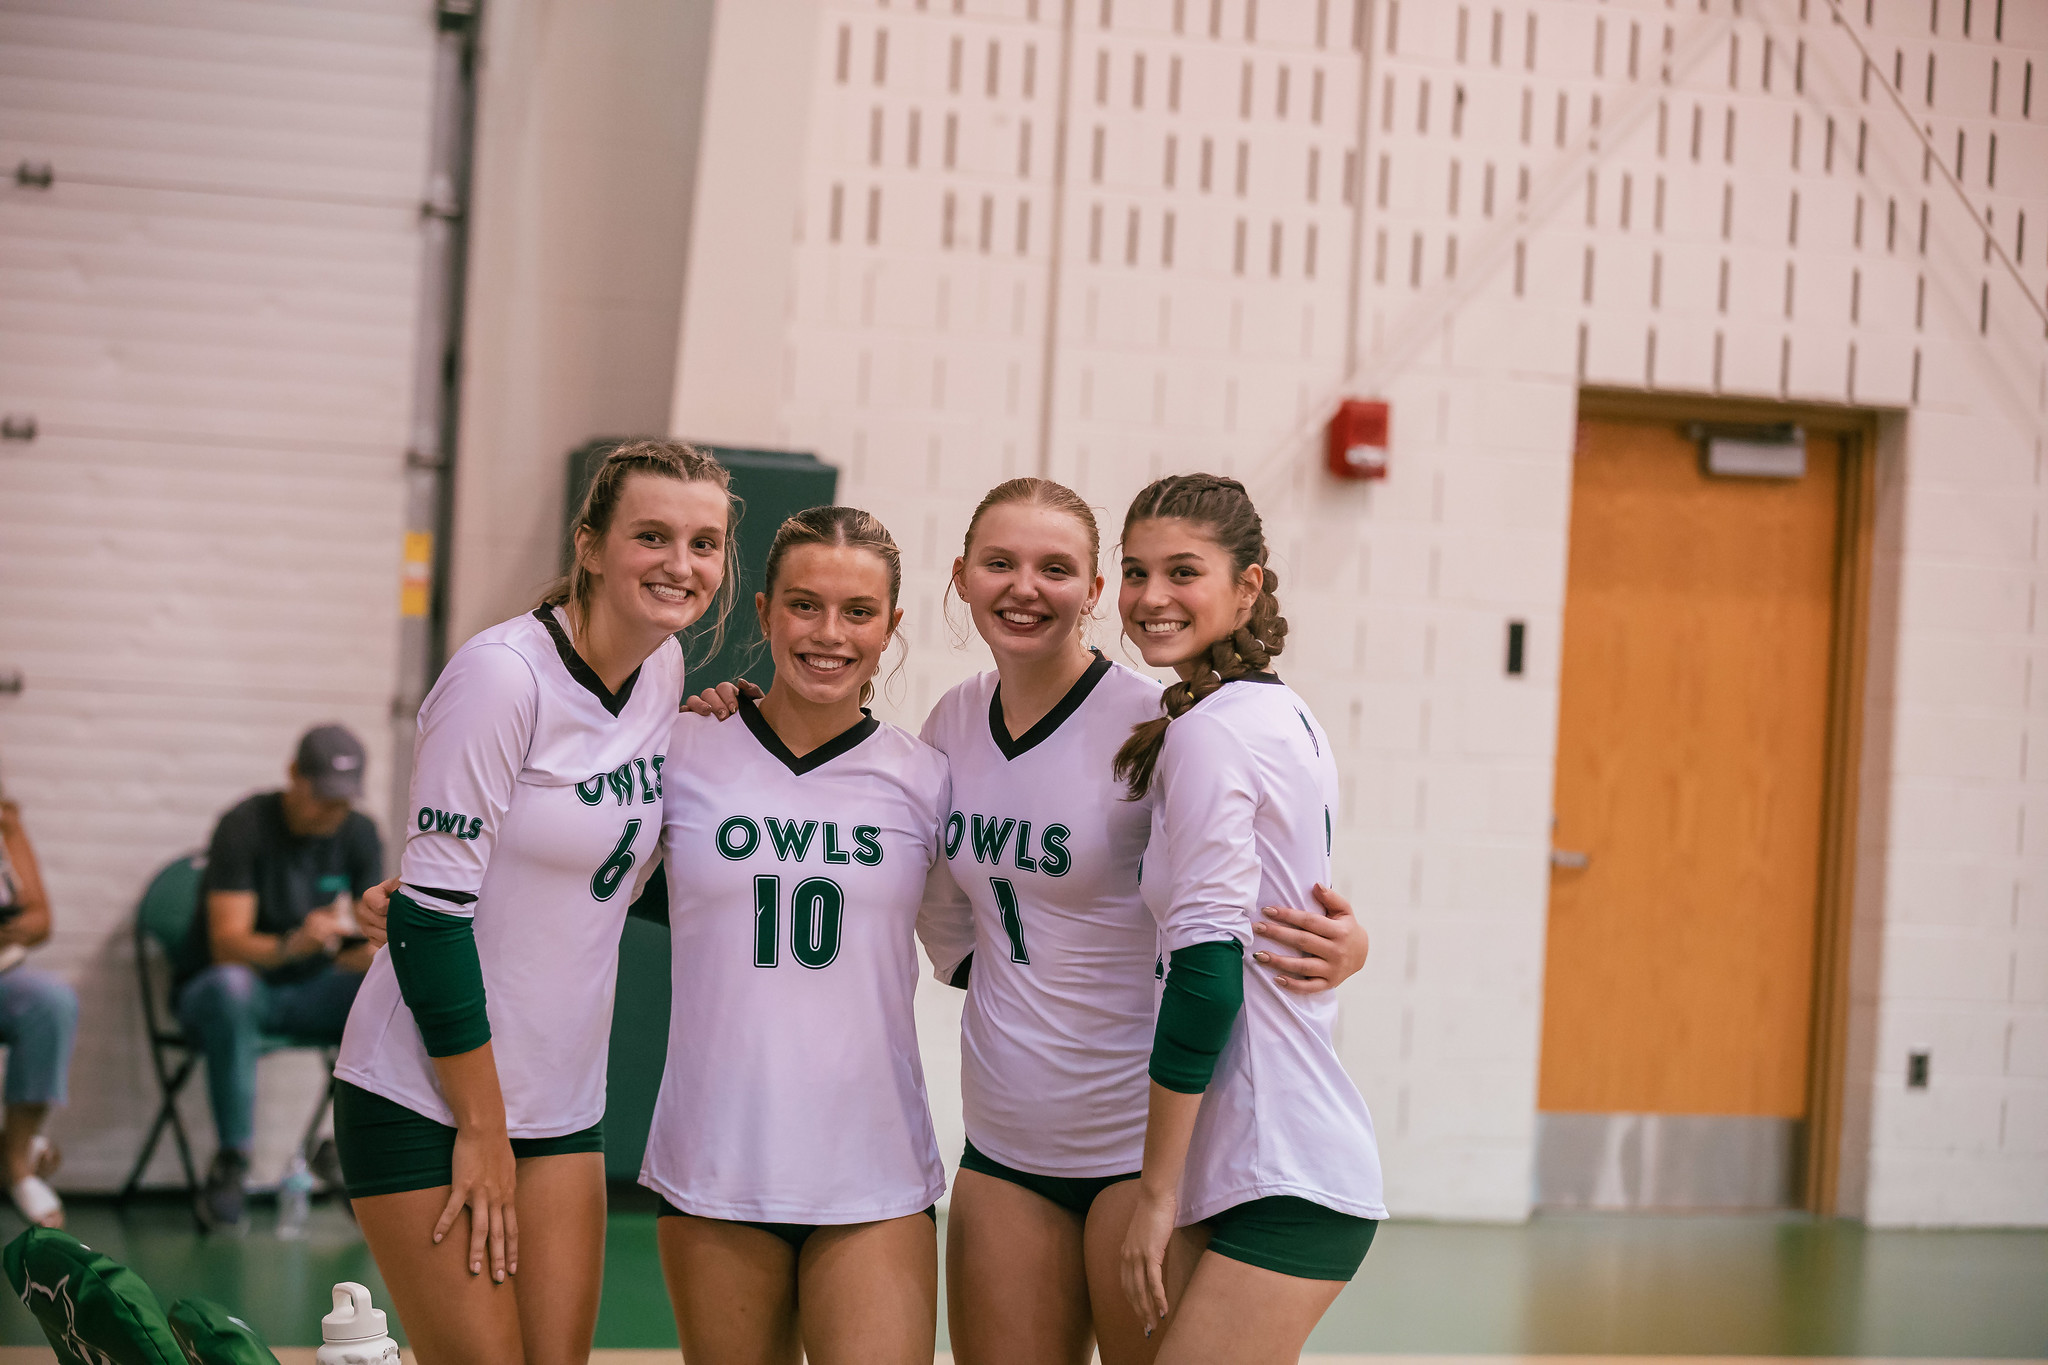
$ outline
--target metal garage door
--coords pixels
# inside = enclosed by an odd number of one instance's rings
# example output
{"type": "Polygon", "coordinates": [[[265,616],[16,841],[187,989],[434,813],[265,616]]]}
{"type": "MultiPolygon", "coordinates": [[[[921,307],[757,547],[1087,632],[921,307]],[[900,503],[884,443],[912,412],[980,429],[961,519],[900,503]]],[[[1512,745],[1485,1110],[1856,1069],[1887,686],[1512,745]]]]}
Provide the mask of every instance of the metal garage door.
{"type": "MultiPolygon", "coordinates": [[[[248,791],[279,783],[292,739],[306,724],[335,718],[355,728],[384,766],[398,641],[398,573],[413,376],[436,29],[431,0],[0,0],[0,407],[15,438],[0,442],[0,679],[20,675],[19,693],[0,693],[0,782],[21,803],[53,893],[58,935],[37,960],[78,982],[83,1014],[72,1106],[62,1121],[70,1187],[111,1185],[134,1150],[148,1099],[127,949],[128,913],[145,878],[160,861],[203,842],[217,813],[248,791]]],[[[267,1090],[265,1136],[301,1118],[302,1077],[267,1090]]],[[[373,772],[371,805],[381,819],[385,783],[373,772]]]]}

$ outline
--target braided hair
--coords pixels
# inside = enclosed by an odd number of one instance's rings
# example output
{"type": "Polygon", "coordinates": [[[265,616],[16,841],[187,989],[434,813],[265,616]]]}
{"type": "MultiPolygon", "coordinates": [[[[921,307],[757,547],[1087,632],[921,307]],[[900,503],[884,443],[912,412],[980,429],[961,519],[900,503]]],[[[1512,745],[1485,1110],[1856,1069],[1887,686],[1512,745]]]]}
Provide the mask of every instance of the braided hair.
{"type": "Polygon", "coordinates": [[[1126,541],[1133,526],[1144,520],[1167,518],[1186,520],[1206,531],[1229,557],[1238,575],[1255,564],[1262,570],[1262,584],[1244,625],[1208,646],[1208,670],[1165,688],[1162,715],[1137,725],[1114,759],[1113,774],[1127,786],[1128,800],[1142,799],[1149,790],[1168,724],[1231,679],[1265,669],[1282,650],[1289,626],[1277,602],[1278,574],[1268,566],[1268,549],[1259,515],[1243,485],[1231,478],[1193,473],[1158,480],[1139,493],[1127,513],[1123,533],[1126,541]]]}

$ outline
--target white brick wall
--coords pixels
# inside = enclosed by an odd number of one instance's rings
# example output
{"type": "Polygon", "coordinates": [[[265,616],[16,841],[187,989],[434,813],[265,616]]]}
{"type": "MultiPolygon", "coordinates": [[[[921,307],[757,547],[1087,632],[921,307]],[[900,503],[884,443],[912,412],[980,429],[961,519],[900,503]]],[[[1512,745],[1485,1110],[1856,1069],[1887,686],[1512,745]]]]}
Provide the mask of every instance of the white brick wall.
{"type": "MultiPolygon", "coordinates": [[[[996,479],[1045,466],[1096,502],[1112,535],[1131,491],[1164,470],[1208,467],[1248,478],[1264,510],[1296,635],[1286,666],[1341,744],[1347,794],[1339,870],[1375,932],[1374,962],[1348,990],[1342,1047],[1379,1120],[1393,1207],[1405,1214],[1517,1218],[1528,1210],[1557,682],[1575,401],[1579,383],[1901,409],[1886,419],[1856,914],[1845,1204],[1885,1222],[2048,1222],[2048,914],[2041,910],[2043,799],[2027,773],[2035,691],[2043,378],[2040,321],[1873,79],[1824,0],[1545,0],[1460,4],[1445,0],[1074,0],[1060,272],[1051,272],[1052,134],[1060,109],[1061,0],[814,0],[805,154],[749,173],[800,200],[781,366],[733,381],[782,398],[716,435],[813,447],[845,470],[841,496],[878,511],[906,547],[911,657],[893,715],[909,723],[983,655],[948,646],[937,598],[969,509],[996,479]],[[1372,488],[1336,487],[1317,471],[1316,430],[1340,392],[1378,392],[1394,405],[1394,477],[1372,488]],[[1529,622],[1528,675],[1500,676],[1503,624],[1529,622]],[[1903,1091],[1905,1047],[1935,1047],[1933,1089],[1903,1091]]],[[[1897,61],[1909,107],[1968,191],[2039,300],[2048,284],[2048,88],[2048,11],[2033,5],[1930,6],[1925,0],[1849,0],[1844,11],[1886,76],[1897,61]]],[[[750,311],[729,285],[717,300],[685,299],[685,335],[750,311]]],[[[674,427],[701,429],[686,345],[674,427]]]]}
{"type": "MultiPolygon", "coordinates": [[[[121,1179],[155,1105],[139,1032],[129,932],[134,901],[159,864],[206,841],[216,815],[249,791],[280,784],[298,732],[322,720],[348,723],[384,764],[395,660],[397,564],[434,27],[422,0],[335,0],[283,7],[200,0],[167,9],[99,0],[10,0],[0,12],[0,164],[50,162],[52,188],[0,187],[0,411],[35,415],[37,439],[0,446],[0,667],[23,671],[26,691],[0,700],[0,773],[24,812],[51,887],[57,932],[36,962],[75,981],[83,1008],[71,1107],[56,1121],[70,1187],[107,1187],[121,1179]]],[[[273,1175],[309,1110],[317,1079],[302,1056],[266,1062],[258,1176],[273,1175]]],[[[190,1108],[202,1162],[213,1146],[202,1100],[190,1108]]],[[[382,785],[372,772],[370,807],[381,821],[382,785]]]]}

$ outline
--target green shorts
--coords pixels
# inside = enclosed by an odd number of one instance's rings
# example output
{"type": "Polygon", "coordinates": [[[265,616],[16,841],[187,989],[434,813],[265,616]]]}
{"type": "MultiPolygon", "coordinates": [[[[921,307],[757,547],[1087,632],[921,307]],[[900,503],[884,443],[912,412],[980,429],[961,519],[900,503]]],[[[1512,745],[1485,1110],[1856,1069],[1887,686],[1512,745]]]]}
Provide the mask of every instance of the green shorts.
{"type": "Polygon", "coordinates": [[[1231,1207],[1205,1221],[1211,1232],[1208,1250],[1235,1260],[1297,1278],[1327,1281],[1351,1281],[1371,1246],[1377,1227],[1377,1221],[1345,1214],[1301,1198],[1276,1195],[1231,1207]]]}
{"type": "Polygon", "coordinates": [[[1016,1184],[1084,1218],[1095,1200],[1104,1190],[1117,1183],[1137,1179],[1141,1173],[1137,1171],[1102,1177],[1061,1177],[1035,1174],[1021,1171],[994,1160],[978,1150],[969,1139],[965,1145],[959,1168],[1016,1184]]]}
{"type": "MultiPolygon", "coordinates": [[[[747,1220],[710,1220],[731,1222],[766,1232],[782,1240],[795,1251],[800,1253],[809,1236],[821,1228],[834,1225],[762,1222],[747,1220]]],[[[659,1202],[657,1217],[671,1217],[692,1216],[673,1205],[663,1197],[657,1195],[659,1202]]],[[[935,1205],[922,1211],[936,1223],[935,1205]]]]}
{"type": "MultiPolygon", "coordinates": [[[[442,1124],[396,1102],[337,1079],[334,1098],[335,1140],[349,1197],[361,1198],[451,1185],[456,1128],[442,1124]]],[[[602,1121],[580,1131],[558,1137],[510,1139],[515,1158],[603,1151],[602,1121]]]]}

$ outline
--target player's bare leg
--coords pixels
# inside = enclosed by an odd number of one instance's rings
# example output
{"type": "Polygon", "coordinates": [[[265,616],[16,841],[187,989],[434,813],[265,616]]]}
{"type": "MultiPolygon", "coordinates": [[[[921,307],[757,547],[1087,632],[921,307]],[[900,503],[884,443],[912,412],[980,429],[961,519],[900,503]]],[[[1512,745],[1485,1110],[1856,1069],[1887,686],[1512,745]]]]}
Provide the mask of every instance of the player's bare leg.
{"type": "Polygon", "coordinates": [[[510,1281],[518,1293],[518,1312],[526,1365],[584,1365],[590,1357],[601,1294],[607,1207],[602,1153],[582,1152],[519,1159],[515,1197],[521,1235],[518,1274],[510,1281]]]}
{"type": "Polygon", "coordinates": [[[935,1349],[938,1260],[935,1223],[922,1212],[898,1218],[850,1226],[820,1228],[807,1239],[799,1259],[798,1298],[803,1344],[808,1365],[930,1365],[935,1349]]]}
{"type": "Polygon", "coordinates": [[[1088,1365],[1092,1332],[1083,1251],[1083,1220],[1071,1211],[1013,1182],[964,1169],[955,1179],[946,1233],[947,1292],[952,1350],[957,1365],[1088,1365]]]}
{"type": "Polygon", "coordinates": [[[1312,1330],[1344,1287],[1343,1282],[1301,1279],[1207,1252],[1198,1260],[1190,1281],[1175,1292],[1169,1266],[1168,1290],[1171,1313],[1164,1332],[1165,1342],[1157,1357],[1158,1365],[1294,1365],[1312,1330]]]}
{"type": "MultiPolygon", "coordinates": [[[[420,1365],[513,1365],[525,1361],[517,1298],[517,1276],[497,1283],[489,1273],[471,1274],[469,1261],[470,1227],[466,1209],[438,1245],[430,1236],[450,1198],[450,1185],[354,1199],[352,1208],[392,1299],[397,1320],[405,1325],[411,1357],[420,1365]]],[[[521,1249],[530,1256],[544,1235],[537,1225],[521,1249]]]]}
{"type": "MultiPolygon", "coordinates": [[[[1102,1365],[1151,1365],[1166,1337],[1162,1329],[1145,1336],[1143,1323],[1125,1295],[1120,1278],[1121,1252],[1140,1186],[1137,1180],[1126,1180],[1106,1188],[1092,1203],[1086,1225],[1086,1265],[1095,1338],[1102,1365]]],[[[1200,1224],[1178,1229],[1169,1243],[1164,1272],[1169,1301],[1177,1312],[1180,1298],[1208,1242],[1207,1228],[1200,1224]]]]}
{"type": "Polygon", "coordinates": [[[688,1365],[797,1365],[803,1355],[797,1324],[796,1253],[784,1240],[768,1232],[739,1223],[682,1215],[657,1218],[657,1238],[665,1280],[676,1319],[683,1356],[688,1365]]]}

